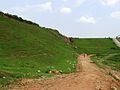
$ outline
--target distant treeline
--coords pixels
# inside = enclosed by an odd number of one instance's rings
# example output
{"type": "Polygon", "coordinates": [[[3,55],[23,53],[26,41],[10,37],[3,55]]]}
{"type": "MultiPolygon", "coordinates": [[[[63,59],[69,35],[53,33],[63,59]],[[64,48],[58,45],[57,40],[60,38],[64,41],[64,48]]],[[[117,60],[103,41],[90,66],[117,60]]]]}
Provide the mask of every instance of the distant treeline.
{"type": "Polygon", "coordinates": [[[8,13],[4,13],[0,11],[0,15],[4,16],[8,16],[6,17],[10,18],[23,22],[34,25],[39,26],[38,24],[31,21],[25,20],[20,17],[19,17],[16,15],[12,15],[8,13]]]}

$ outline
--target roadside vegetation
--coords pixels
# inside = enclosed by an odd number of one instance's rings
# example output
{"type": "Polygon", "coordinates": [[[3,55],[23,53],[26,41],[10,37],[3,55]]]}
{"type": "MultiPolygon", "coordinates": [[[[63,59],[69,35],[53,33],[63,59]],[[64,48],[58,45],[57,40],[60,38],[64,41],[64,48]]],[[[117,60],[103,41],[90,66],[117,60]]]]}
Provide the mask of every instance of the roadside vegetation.
{"type": "Polygon", "coordinates": [[[95,38],[83,39],[77,39],[79,38],[74,39],[73,47],[74,46],[76,51],[81,54],[83,53],[92,54],[95,56],[92,58],[95,63],[100,66],[102,64],[106,66],[108,66],[112,69],[120,71],[120,48],[116,46],[112,39],[110,38],[95,38]]]}
{"type": "Polygon", "coordinates": [[[6,85],[17,79],[24,78],[37,78],[47,76],[47,77],[52,75],[47,73],[51,70],[56,70],[63,74],[66,73],[74,72],[75,71],[76,59],[76,54],[73,48],[68,44],[64,42],[64,36],[59,33],[58,31],[54,30],[48,28],[40,27],[37,25],[27,23],[23,21],[23,22],[16,19],[10,15],[12,17],[10,17],[6,15],[0,14],[0,85],[6,85]]]}
{"type": "Polygon", "coordinates": [[[113,55],[109,57],[105,58],[105,61],[104,59],[103,64],[110,66],[112,69],[120,71],[120,54],[115,54],[117,55],[113,55]]]}
{"type": "Polygon", "coordinates": [[[2,87],[8,85],[16,80],[23,78],[41,78],[50,77],[54,75],[55,74],[49,74],[49,71],[54,70],[58,71],[61,73],[59,74],[64,74],[74,72],[76,71],[76,59],[78,54],[82,54],[84,53],[89,54],[93,54],[95,55],[93,59],[96,63],[100,62],[111,67],[111,68],[116,70],[120,70],[120,48],[117,47],[110,38],[98,38],[92,39],[94,38],[86,39],[72,38],[68,38],[62,35],[56,30],[51,29],[49,28],[41,27],[37,24],[33,22],[25,20],[17,16],[8,14],[3,14],[5,13],[0,12],[0,87],[2,87]]]}

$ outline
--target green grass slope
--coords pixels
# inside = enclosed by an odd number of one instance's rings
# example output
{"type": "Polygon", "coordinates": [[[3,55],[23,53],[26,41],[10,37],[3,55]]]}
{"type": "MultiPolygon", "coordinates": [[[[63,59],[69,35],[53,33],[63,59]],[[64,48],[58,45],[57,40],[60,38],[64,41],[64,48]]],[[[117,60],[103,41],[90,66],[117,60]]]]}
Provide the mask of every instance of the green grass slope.
{"type": "Polygon", "coordinates": [[[116,70],[120,70],[120,48],[116,46],[112,39],[110,38],[97,38],[81,39],[76,39],[78,38],[74,39],[74,40],[73,44],[77,52],[81,54],[84,53],[90,54],[94,54],[96,55],[93,59],[96,63],[96,64],[100,65],[103,64],[109,66],[113,69],[116,70]]]}
{"type": "Polygon", "coordinates": [[[116,46],[112,39],[108,38],[89,38],[87,39],[74,39],[74,43],[73,43],[76,47],[77,45],[77,52],[81,53],[96,54],[105,54],[116,53],[116,52],[120,53],[120,49],[116,46]]]}
{"type": "Polygon", "coordinates": [[[96,55],[93,59],[98,65],[102,63],[102,64],[110,66],[111,68],[116,70],[120,70],[120,48],[118,48],[110,38],[94,38],[85,39],[71,38],[71,45],[67,43],[66,42],[64,36],[61,35],[58,31],[42,27],[41,27],[37,24],[30,21],[25,21],[20,18],[15,16],[13,17],[10,15],[5,15],[2,13],[0,13],[0,86],[9,84],[13,81],[20,78],[37,78],[45,76],[51,76],[51,74],[45,73],[51,70],[55,70],[62,71],[62,73],[68,73],[73,72],[75,71],[76,59],[76,53],[83,54],[81,53],[94,54],[96,55]]]}
{"type": "Polygon", "coordinates": [[[111,55],[103,60],[103,64],[110,66],[112,69],[120,71],[120,54],[113,54],[115,55],[111,55]]]}
{"type": "Polygon", "coordinates": [[[2,15],[0,15],[0,84],[9,83],[8,81],[18,78],[22,78],[26,77],[30,78],[35,77],[39,77],[46,74],[45,73],[49,70],[60,70],[64,73],[66,73],[73,72],[75,69],[76,58],[74,50],[68,45],[64,42],[63,36],[58,33],[57,31],[40,27],[36,25],[28,24],[25,22],[21,22],[12,18],[2,15]]]}

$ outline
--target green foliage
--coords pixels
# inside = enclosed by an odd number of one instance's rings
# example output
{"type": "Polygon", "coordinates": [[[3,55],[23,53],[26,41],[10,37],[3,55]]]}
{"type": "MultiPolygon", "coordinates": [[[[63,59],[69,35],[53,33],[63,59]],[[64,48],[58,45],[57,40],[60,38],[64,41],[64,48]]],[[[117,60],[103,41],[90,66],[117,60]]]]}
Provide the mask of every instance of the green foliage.
{"type": "Polygon", "coordinates": [[[79,53],[95,54],[95,56],[96,57],[92,58],[96,64],[100,66],[100,67],[104,67],[103,65],[101,66],[101,64],[104,64],[106,67],[106,65],[111,67],[112,69],[116,70],[120,70],[120,48],[116,46],[112,39],[110,38],[91,38],[87,39],[74,39],[73,45],[75,46],[73,47],[78,47],[74,49],[79,53]]]}
{"type": "Polygon", "coordinates": [[[94,54],[99,55],[104,54],[119,53],[120,53],[120,48],[118,48],[112,40],[113,39],[107,38],[91,38],[87,39],[74,39],[74,41],[73,45],[77,47],[76,50],[78,53],[83,53],[94,54]]]}
{"type": "Polygon", "coordinates": [[[112,56],[105,59],[103,62],[105,65],[111,66],[112,69],[116,70],[120,70],[120,54],[119,54],[112,56]]]}
{"type": "Polygon", "coordinates": [[[78,39],[70,38],[71,44],[66,44],[64,41],[64,36],[60,34],[57,30],[53,30],[49,28],[41,27],[35,23],[23,19],[14,15],[6,14],[0,12],[0,86],[3,85],[7,85],[17,79],[22,78],[36,78],[45,76],[47,77],[53,75],[46,73],[50,70],[57,70],[63,73],[68,73],[73,72],[75,71],[76,59],[76,52],[81,54],[83,53],[92,54],[96,54],[97,58],[96,61],[99,61],[104,58],[104,62],[100,61],[104,64],[106,64],[113,67],[113,63],[115,68],[119,69],[119,57],[118,55],[115,59],[111,57],[112,58],[106,59],[105,57],[111,54],[120,53],[120,49],[113,43],[112,39],[108,38],[108,39],[101,38],[91,39],[78,39]]]}
{"type": "MultiPolygon", "coordinates": [[[[62,71],[62,73],[69,73],[75,71],[75,67],[73,67],[73,64],[76,64],[76,57],[74,49],[69,45],[66,44],[63,37],[58,31],[47,28],[43,28],[36,25],[25,23],[27,22],[21,22],[15,19],[11,19],[5,16],[0,14],[0,71],[5,72],[0,75],[0,84],[2,84],[2,82],[8,81],[12,79],[21,78],[26,78],[31,77],[29,78],[37,77],[41,77],[41,75],[46,75],[49,68],[50,67],[54,67],[55,70],[62,71]],[[66,62],[68,61],[72,62],[70,63],[66,62]]],[[[14,16],[14,17],[18,18],[15,16],[14,16]]]]}

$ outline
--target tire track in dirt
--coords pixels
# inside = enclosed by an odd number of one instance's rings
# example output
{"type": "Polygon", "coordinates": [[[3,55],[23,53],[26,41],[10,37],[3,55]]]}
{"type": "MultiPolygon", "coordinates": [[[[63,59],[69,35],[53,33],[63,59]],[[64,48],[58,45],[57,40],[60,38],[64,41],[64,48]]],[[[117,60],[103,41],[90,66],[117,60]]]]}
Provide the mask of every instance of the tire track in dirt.
{"type": "Polygon", "coordinates": [[[32,79],[24,79],[19,83],[22,83],[23,86],[17,87],[19,86],[13,86],[11,90],[120,90],[120,83],[118,82],[110,76],[105,74],[105,73],[102,72],[100,68],[98,68],[95,64],[91,62],[90,57],[89,55],[85,54],[83,55],[79,55],[78,60],[77,58],[78,62],[78,63],[76,67],[77,71],[78,72],[66,75],[62,75],[51,78],[46,80],[32,79]]]}

